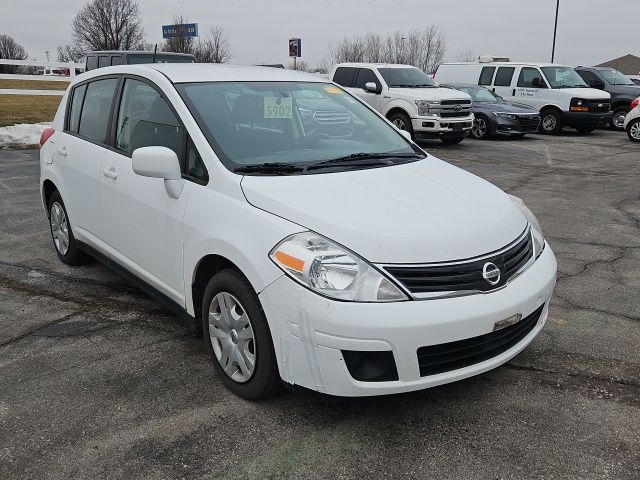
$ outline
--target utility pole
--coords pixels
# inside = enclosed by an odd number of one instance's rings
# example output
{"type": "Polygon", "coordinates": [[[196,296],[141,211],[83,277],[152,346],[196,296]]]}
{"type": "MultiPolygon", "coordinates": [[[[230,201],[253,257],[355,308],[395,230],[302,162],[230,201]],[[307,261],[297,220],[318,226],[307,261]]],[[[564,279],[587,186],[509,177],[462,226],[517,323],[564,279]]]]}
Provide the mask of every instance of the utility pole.
{"type": "Polygon", "coordinates": [[[556,35],[557,31],[558,16],[560,0],[557,0],[557,3],[555,17],[555,23],[554,28],[553,43],[551,61],[552,64],[554,62],[555,54],[556,35]]]}

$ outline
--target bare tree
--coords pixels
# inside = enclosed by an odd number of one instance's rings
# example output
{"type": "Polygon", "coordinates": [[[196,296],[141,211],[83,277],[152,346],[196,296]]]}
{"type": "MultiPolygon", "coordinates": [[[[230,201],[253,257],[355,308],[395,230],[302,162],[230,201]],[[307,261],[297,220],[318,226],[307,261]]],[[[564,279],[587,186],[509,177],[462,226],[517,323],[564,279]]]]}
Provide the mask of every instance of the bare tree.
{"type": "Polygon", "coordinates": [[[460,52],[457,57],[457,61],[460,62],[472,62],[476,60],[477,56],[473,50],[469,49],[460,52]]]}
{"type": "Polygon", "coordinates": [[[72,23],[72,30],[73,46],[77,51],[84,52],[92,50],[127,50],[138,49],[144,40],[144,32],[141,22],[139,7],[136,0],[91,0],[78,13],[72,23]]]}
{"type": "Polygon", "coordinates": [[[60,62],[79,62],[84,55],[82,51],[78,51],[73,45],[67,44],[66,45],[57,47],[57,60],[60,62]]]}
{"type": "Polygon", "coordinates": [[[232,58],[230,44],[227,34],[222,26],[214,26],[209,29],[208,36],[202,39],[199,39],[192,53],[193,53],[198,63],[226,63],[232,58]]]}
{"type": "Polygon", "coordinates": [[[175,16],[172,24],[176,30],[176,35],[166,39],[161,49],[166,52],[185,53],[194,53],[194,37],[186,35],[186,32],[181,29],[180,26],[188,23],[188,19],[181,16],[175,16]]]}
{"type": "MultiPolygon", "coordinates": [[[[27,53],[24,48],[24,47],[19,44],[11,37],[5,34],[0,34],[0,59],[25,60],[27,57],[27,53]]],[[[10,65],[0,65],[0,73],[8,73],[12,74],[18,72],[22,69],[18,66],[10,65]]]]}
{"type": "Polygon", "coordinates": [[[369,33],[363,36],[346,37],[330,50],[328,60],[323,61],[328,68],[330,63],[351,62],[372,62],[398,63],[413,65],[429,73],[433,72],[442,61],[446,50],[446,40],[444,34],[435,26],[431,26],[424,29],[407,32],[398,31],[384,36],[374,33],[369,33]]]}

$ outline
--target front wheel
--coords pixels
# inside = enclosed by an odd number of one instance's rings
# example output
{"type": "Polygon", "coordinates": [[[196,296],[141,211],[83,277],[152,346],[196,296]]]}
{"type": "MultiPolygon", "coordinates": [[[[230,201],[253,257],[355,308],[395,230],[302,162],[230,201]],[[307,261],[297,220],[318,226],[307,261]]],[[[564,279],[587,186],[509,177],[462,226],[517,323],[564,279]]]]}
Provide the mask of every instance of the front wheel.
{"type": "Polygon", "coordinates": [[[627,128],[626,127],[627,134],[630,140],[636,142],[640,142],[640,117],[628,123],[627,128]]]}
{"type": "Polygon", "coordinates": [[[447,145],[451,145],[458,144],[464,140],[465,136],[463,135],[458,135],[460,136],[455,136],[441,137],[440,139],[443,143],[447,145]]]}
{"type": "Polygon", "coordinates": [[[487,121],[484,117],[480,116],[476,116],[474,120],[473,126],[470,133],[473,138],[478,139],[484,139],[488,137],[489,133],[489,126],[487,121]]]}
{"type": "Polygon", "coordinates": [[[621,131],[624,130],[624,122],[629,110],[625,108],[617,108],[613,113],[612,117],[610,121],[610,126],[612,129],[621,131]]]}
{"type": "Polygon", "coordinates": [[[545,134],[558,134],[562,131],[563,127],[563,121],[561,113],[555,110],[547,110],[542,112],[541,117],[539,129],[540,133],[545,134]]]}
{"type": "Polygon", "coordinates": [[[274,393],[280,385],[280,379],[270,333],[267,321],[255,291],[246,278],[237,269],[228,269],[218,273],[211,278],[205,290],[202,308],[202,322],[206,345],[216,369],[227,387],[237,395],[249,400],[263,399],[274,393]]]}
{"type": "Polygon", "coordinates": [[[412,139],[414,139],[414,134],[412,126],[411,120],[408,115],[402,112],[397,112],[390,116],[389,119],[394,125],[397,129],[408,131],[411,135],[412,139]]]}

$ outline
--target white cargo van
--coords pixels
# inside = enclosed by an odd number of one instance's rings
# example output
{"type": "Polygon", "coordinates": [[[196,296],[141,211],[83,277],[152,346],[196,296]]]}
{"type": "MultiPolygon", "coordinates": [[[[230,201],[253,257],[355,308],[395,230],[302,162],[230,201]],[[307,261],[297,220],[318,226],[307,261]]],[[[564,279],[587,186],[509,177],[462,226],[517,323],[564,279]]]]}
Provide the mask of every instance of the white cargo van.
{"type": "Polygon", "coordinates": [[[476,62],[472,63],[447,63],[440,65],[433,78],[440,83],[470,83],[484,86],[509,101],[514,101],[534,107],[541,111],[540,133],[556,134],[561,132],[564,126],[572,127],[583,133],[591,132],[598,126],[608,124],[611,118],[609,93],[588,87],[573,68],[556,64],[500,62],[476,62]]]}

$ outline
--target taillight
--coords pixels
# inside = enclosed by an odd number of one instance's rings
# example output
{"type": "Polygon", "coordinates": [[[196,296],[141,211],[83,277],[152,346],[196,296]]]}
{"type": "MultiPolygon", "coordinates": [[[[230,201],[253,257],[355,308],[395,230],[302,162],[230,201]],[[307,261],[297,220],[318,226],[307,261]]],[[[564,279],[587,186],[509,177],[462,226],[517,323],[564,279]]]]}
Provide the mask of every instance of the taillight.
{"type": "Polygon", "coordinates": [[[45,142],[55,133],[55,129],[53,128],[46,128],[42,133],[39,142],[41,148],[45,142]]]}
{"type": "Polygon", "coordinates": [[[640,104],[640,98],[636,98],[636,99],[632,101],[630,105],[630,109],[634,109],[636,107],[640,104]]]}

